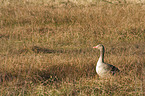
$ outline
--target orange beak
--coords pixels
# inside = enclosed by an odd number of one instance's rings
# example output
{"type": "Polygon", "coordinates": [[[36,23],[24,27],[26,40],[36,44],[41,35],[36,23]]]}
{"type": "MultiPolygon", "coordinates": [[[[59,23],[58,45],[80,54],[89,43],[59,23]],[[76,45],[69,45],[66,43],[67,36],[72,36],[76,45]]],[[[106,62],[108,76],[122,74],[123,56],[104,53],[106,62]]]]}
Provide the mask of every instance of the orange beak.
{"type": "Polygon", "coordinates": [[[96,46],[94,47],[92,48],[99,48],[96,46]]]}

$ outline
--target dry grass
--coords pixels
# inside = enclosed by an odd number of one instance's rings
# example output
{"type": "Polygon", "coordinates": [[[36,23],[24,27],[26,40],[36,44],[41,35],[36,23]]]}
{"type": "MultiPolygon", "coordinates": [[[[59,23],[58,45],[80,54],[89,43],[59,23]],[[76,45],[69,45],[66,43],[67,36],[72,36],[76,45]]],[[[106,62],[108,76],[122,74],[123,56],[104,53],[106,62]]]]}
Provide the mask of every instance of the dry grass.
{"type": "Polygon", "coordinates": [[[3,96],[19,96],[17,95],[28,96],[44,95],[57,96],[76,95],[83,96],[90,95],[88,96],[105,95],[120,96],[127,95],[136,95],[138,96],[143,95],[143,91],[142,87],[143,83],[143,68],[145,63],[144,59],[145,55],[145,28],[144,5],[138,4],[113,4],[100,2],[92,4],[86,6],[82,5],[77,5],[71,2],[64,2],[57,6],[52,4],[45,3],[37,4],[33,2],[25,2],[12,0],[10,5],[9,2],[2,2],[6,4],[0,7],[0,69],[0,95],[3,96]],[[105,46],[106,50],[105,57],[105,61],[118,67],[122,72],[123,76],[120,76],[108,79],[103,79],[96,77],[95,67],[99,55],[99,51],[91,48],[100,43],[101,43],[105,46]]]}

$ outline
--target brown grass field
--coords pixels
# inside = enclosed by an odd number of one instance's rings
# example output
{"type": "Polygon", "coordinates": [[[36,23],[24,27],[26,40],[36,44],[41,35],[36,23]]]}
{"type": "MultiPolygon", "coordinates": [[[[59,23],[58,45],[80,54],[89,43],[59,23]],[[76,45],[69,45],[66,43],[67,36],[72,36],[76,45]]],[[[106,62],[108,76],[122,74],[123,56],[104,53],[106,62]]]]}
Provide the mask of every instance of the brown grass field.
{"type": "Polygon", "coordinates": [[[114,3],[102,1],[92,3],[88,2],[84,3],[75,3],[70,1],[56,2],[53,0],[46,1],[48,0],[41,0],[44,2],[36,2],[40,0],[31,0],[31,3],[27,0],[2,0],[0,3],[0,96],[141,96],[145,95],[145,86],[144,82],[145,66],[145,7],[144,3],[114,3]],[[96,75],[95,68],[100,52],[92,47],[98,44],[103,44],[105,47],[105,62],[116,66],[122,71],[120,75],[108,79],[100,78],[96,75]]]}

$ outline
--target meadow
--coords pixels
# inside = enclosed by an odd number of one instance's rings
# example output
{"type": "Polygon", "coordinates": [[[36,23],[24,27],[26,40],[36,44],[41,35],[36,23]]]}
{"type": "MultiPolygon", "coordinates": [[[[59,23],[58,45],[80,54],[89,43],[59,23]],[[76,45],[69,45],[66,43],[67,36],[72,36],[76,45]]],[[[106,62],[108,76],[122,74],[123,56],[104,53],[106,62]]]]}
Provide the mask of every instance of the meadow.
{"type": "Polygon", "coordinates": [[[145,57],[145,7],[144,3],[132,3],[122,2],[102,1],[95,2],[95,0],[89,0],[93,2],[83,2],[80,0],[75,0],[76,2],[62,0],[62,2],[57,2],[57,0],[29,0],[2,0],[0,3],[0,96],[141,96],[145,95],[145,57]],[[117,66],[121,71],[121,75],[112,77],[108,79],[100,78],[95,71],[95,67],[100,54],[98,49],[93,49],[93,47],[99,44],[103,44],[105,47],[105,62],[117,66]]]}

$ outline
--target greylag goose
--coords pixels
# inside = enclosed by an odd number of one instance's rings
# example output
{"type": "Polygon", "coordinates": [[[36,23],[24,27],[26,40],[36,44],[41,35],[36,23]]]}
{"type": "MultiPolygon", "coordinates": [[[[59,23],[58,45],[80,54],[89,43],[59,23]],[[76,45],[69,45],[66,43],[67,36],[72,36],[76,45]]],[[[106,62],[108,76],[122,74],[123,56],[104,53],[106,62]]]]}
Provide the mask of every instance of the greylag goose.
{"type": "Polygon", "coordinates": [[[112,65],[105,63],[104,62],[104,52],[105,50],[103,45],[101,44],[98,45],[92,48],[96,48],[100,50],[100,56],[96,66],[96,70],[97,74],[101,77],[108,77],[109,75],[113,75],[120,71],[118,68],[112,65]]]}

